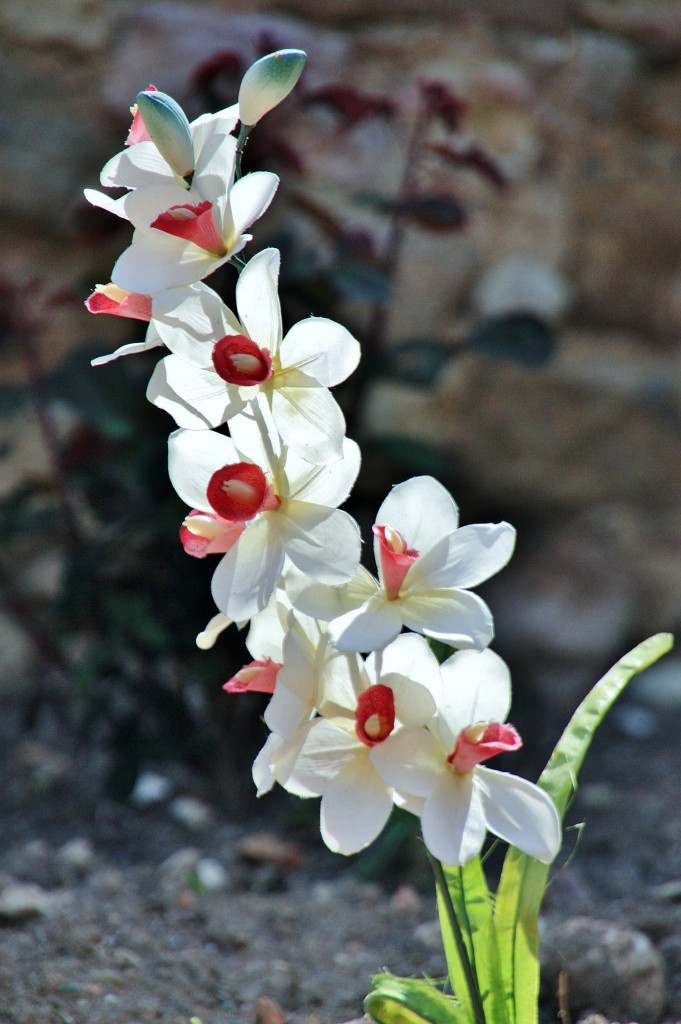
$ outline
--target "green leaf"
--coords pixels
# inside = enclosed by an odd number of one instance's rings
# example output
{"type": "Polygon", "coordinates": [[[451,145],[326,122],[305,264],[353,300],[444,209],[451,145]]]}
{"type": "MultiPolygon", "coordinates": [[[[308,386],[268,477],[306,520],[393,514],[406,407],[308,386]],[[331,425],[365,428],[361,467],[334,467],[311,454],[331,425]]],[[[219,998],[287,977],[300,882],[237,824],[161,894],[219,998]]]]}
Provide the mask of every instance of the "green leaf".
{"type": "Polygon", "coordinates": [[[431,982],[426,980],[401,978],[388,974],[382,974],[374,977],[372,981],[372,988],[364,1003],[367,1014],[378,1024],[472,1024],[473,1019],[457,1002],[452,996],[446,995],[431,982]]]}
{"type": "Polygon", "coordinates": [[[368,263],[349,258],[341,257],[335,261],[329,270],[331,282],[340,294],[348,298],[366,302],[386,304],[390,301],[392,294],[392,286],[389,276],[382,270],[368,263]]]}
{"type": "MultiPolygon", "coordinates": [[[[539,959],[538,916],[545,890],[549,867],[511,847],[506,856],[496,897],[494,920],[498,938],[502,972],[507,998],[510,1024],[532,1024],[536,1023],[539,986],[539,959]]],[[[561,737],[539,781],[539,785],[553,798],[562,819],[576,787],[577,775],[597,728],[614,702],[635,675],[647,668],[670,650],[673,644],[673,636],[662,632],[643,642],[626,655],[596,684],[577,709],[561,737]]]]}
{"type": "Polygon", "coordinates": [[[427,338],[421,339],[417,338],[403,342],[396,346],[391,348],[389,364],[386,368],[391,376],[413,384],[430,386],[435,383],[442,369],[450,360],[452,355],[451,350],[442,344],[427,338]]]}
{"type": "Polygon", "coordinates": [[[479,354],[489,358],[510,362],[527,367],[540,367],[549,362],[555,352],[555,339],[549,327],[541,320],[532,314],[520,312],[493,316],[485,320],[475,328],[466,340],[467,346],[479,354]]]}
{"type": "MultiPolygon", "coordinates": [[[[498,945],[493,917],[493,900],[488,888],[480,857],[478,856],[462,867],[442,866],[453,907],[460,925],[469,961],[477,980],[486,1020],[495,1024],[508,1024],[505,992],[503,987],[498,945]]],[[[468,1008],[467,983],[451,930],[444,902],[438,892],[438,908],[445,951],[452,988],[463,1004],[468,1008]]]]}

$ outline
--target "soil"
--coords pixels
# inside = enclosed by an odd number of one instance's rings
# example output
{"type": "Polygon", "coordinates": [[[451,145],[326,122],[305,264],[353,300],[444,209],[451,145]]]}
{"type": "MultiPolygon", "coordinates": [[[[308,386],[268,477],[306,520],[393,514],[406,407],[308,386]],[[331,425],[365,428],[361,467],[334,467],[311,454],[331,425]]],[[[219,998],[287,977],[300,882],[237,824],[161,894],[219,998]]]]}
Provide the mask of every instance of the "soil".
{"type": "MultiPolygon", "coordinates": [[[[430,885],[417,839],[401,839],[378,858],[336,859],[321,845],[310,807],[273,794],[237,817],[205,799],[205,783],[182,766],[162,766],[173,792],[200,798],[192,820],[179,821],[170,796],[144,808],[103,796],[103,751],[82,742],[78,745],[48,717],[23,731],[19,703],[9,700],[3,716],[0,857],[0,892],[29,883],[35,911],[1,923],[0,1024],[186,1024],[193,1014],[209,1024],[332,1024],[360,1017],[372,976],[386,967],[395,974],[439,976],[445,973],[430,885]],[[264,835],[249,856],[243,840],[264,835]]],[[[638,740],[622,731],[616,718],[604,725],[588,757],[570,821],[588,821],[585,829],[566,832],[565,851],[544,905],[549,918],[563,920],[578,913],[636,927],[648,935],[664,959],[669,999],[665,1022],[681,1022],[681,901],[681,823],[678,783],[681,773],[681,751],[676,724],[659,716],[638,740]]],[[[542,1021],[557,1021],[555,999],[548,994],[542,1021]]]]}

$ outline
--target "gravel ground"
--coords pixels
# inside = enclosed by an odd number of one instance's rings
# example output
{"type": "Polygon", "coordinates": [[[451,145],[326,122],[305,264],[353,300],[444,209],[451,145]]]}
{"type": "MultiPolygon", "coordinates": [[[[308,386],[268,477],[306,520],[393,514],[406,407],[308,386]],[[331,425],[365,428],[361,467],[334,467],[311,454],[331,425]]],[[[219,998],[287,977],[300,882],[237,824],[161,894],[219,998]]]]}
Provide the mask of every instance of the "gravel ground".
{"type": "MultiPolygon", "coordinates": [[[[355,862],[335,859],[322,847],[310,823],[294,823],[290,804],[271,798],[237,821],[206,800],[200,784],[182,769],[167,769],[171,792],[154,805],[138,807],[101,796],[101,751],[81,747],[76,755],[49,730],[20,736],[10,707],[3,724],[0,854],[0,1024],[141,1024],[148,1021],[185,1024],[193,1014],[207,1024],[331,1024],[359,1017],[372,975],[386,967],[396,974],[442,976],[444,968],[428,879],[420,874],[418,846],[408,885],[400,887],[389,868],[376,881],[362,881],[355,862]],[[172,803],[178,791],[191,798],[187,805],[172,803]]],[[[556,1021],[555,971],[549,960],[576,916],[586,920],[587,950],[569,976],[573,1022],[590,1008],[621,1020],[681,1022],[681,817],[678,790],[681,756],[675,723],[660,716],[644,738],[634,739],[614,723],[605,725],[587,761],[582,786],[569,815],[573,822],[588,821],[585,830],[567,832],[567,852],[580,836],[575,855],[556,875],[547,897],[545,929],[551,937],[547,958],[543,1022],[556,1021]],[[634,934],[630,964],[618,946],[601,966],[596,995],[580,977],[594,978],[593,950],[608,946],[598,920],[614,923],[615,940],[634,934]],[[655,1009],[655,986],[662,986],[662,1003],[655,1009]]]]}

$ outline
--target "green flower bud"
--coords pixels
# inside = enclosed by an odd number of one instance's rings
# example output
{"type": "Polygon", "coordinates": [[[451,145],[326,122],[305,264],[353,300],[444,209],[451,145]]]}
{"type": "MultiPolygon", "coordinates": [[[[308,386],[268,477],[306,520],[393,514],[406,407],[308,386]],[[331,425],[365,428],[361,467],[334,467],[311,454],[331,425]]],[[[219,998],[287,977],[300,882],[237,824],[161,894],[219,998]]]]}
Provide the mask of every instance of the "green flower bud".
{"type": "Polygon", "coordinates": [[[162,156],[176,174],[185,179],[193,173],[195,165],[194,151],[189,123],[185,114],[177,102],[168,95],[159,91],[142,91],[137,96],[136,101],[140,116],[149,135],[162,156]]]}
{"type": "Polygon", "coordinates": [[[238,96],[239,114],[242,125],[249,127],[253,126],[267,113],[285,99],[296,84],[302,72],[307,58],[304,51],[295,49],[287,49],[274,52],[259,59],[246,72],[242,80],[238,96]]]}

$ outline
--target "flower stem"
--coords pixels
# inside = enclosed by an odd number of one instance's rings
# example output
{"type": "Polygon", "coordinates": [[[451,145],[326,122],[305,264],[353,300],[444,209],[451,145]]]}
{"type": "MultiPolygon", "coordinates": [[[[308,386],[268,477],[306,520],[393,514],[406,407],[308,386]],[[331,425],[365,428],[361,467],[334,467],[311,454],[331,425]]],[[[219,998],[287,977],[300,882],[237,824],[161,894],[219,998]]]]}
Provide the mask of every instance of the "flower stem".
{"type": "Polygon", "coordinates": [[[241,124],[238,137],[237,138],[237,147],[235,161],[235,180],[239,180],[242,176],[242,172],[241,167],[243,154],[252,126],[248,126],[241,124]]]}
{"type": "Polygon", "coordinates": [[[486,1024],[485,1014],[476,976],[470,961],[462,933],[441,863],[428,852],[428,856],[434,873],[437,891],[441,898],[446,911],[451,931],[466,981],[469,997],[473,1012],[475,1024],[486,1024]]]}

